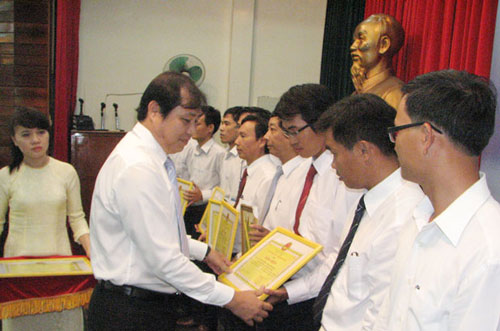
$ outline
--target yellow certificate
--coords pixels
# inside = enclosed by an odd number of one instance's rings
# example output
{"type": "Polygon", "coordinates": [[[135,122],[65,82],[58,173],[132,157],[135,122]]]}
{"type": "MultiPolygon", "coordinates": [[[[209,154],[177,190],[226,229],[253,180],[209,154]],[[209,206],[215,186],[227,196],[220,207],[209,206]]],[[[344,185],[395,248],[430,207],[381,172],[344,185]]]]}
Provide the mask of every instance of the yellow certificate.
{"type": "Polygon", "coordinates": [[[257,224],[257,220],[254,215],[252,207],[241,203],[240,211],[241,227],[241,234],[242,238],[241,242],[242,246],[242,251],[241,249],[242,254],[246,253],[250,249],[251,245],[248,232],[249,232],[249,224],[257,224]]]}
{"type": "Polygon", "coordinates": [[[219,252],[225,256],[230,260],[232,252],[238,224],[238,212],[231,205],[224,201],[221,204],[221,208],[218,227],[214,245],[213,247],[219,252]]]}
{"type": "Polygon", "coordinates": [[[198,230],[203,234],[205,233],[208,226],[208,224],[210,216],[210,204],[211,206],[210,200],[221,201],[223,201],[225,192],[219,187],[215,187],[213,190],[210,198],[206,208],[199,224],[198,225],[198,230]]]}
{"type": "Polygon", "coordinates": [[[52,276],[75,275],[92,275],[92,269],[89,260],[85,257],[69,257],[67,258],[46,258],[24,259],[10,259],[0,261],[0,278],[25,277],[52,276]]]}
{"type": "Polygon", "coordinates": [[[207,227],[208,231],[206,238],[208,244],[212,247],[214,247],[217,235],[217,231],[219,224],[221,208],[221,202],[214,200],[209,200],[209,205],[210,207],[209,211],[209,215],[207,227]]]}
{"type": "MultiPolygon", "coordinates": [[[[270,289],[277,289],[287,280],[305,265],[309,261],[322,250],[322,246],[297,235],[283,228],[279,227],[272,231],[231,266],[232,272],[223,274],[219,276],[219,280],[237,290],[257,290],[263,286],[270,289]]],[[[268,296],[264,294],[259,298],[264,299],[268,296]]]]}
{"type": "Polygon", "coordinates": [[[187,191],[191,190],[195,187],[194,186],[193,182],[187,181],[183,179],[179,178],[177,178],[178,183],[179,187],[179,190],[181,201],[182,215],[184,215],[187,207],[188,201],[184,199],[184,192],[187,191]]]}

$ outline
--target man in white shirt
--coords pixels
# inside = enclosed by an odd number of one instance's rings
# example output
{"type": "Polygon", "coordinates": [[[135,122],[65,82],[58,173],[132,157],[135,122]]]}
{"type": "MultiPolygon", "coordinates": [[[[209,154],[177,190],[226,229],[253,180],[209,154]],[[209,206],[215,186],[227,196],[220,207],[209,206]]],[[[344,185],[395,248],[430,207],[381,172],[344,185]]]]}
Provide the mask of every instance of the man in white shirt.
{"type": "Polygon", "coordinates": [[[332,253],[337,253],[340,245],[340,237],[348,212],[359,199],[361,193],[348,190],[335,173],[331,166],[333,155],[325,148],[325,135],[315,131],[314,126],[323,112],[334,103],[334,99],[327,87],[319,84],[304,84],[291,87],[280,99],[275,110],[282,121],[282,127],[292,146],[299,155],[305,158],[312,157],[312,161],[306,174],[297,184],[301,191],[297,205],[292,207],[294,211],[293,219],[281,219],[282,224],[275,224],[292,229],[297,234],[322,245],[324,250],[319,254],[296,274],[281,288],[275,291],[267,290],[270,295],[268,301],[274,304],[279,302],[268,318],[257,327],[262,330],[288,330],[293,329],[308,330],[312,324],[312,305],[324,281],[311,281],[309,276],[316,266],[327,262],[327,256],[332,253]]]}
{"type": "Polygon", "coordinates": [[[220,138],[222,143],[227,144],[227,148],[222,163],[220,173],[220,186],[224,191],[226,200],[233,204],[235,203],[238,191],[239,183],[245,167],[246,167],[245,161],[238,156],[235,143],[238,133],[239,126],[238,121],[242,107],[237,106],[227,109],[222,120],[220,131],[220,138]]]}
{"type": "MultiPolygon", "coordinates": [[[[302,186],[296,183],[303,182],[311,163],[311,158],[302,158],[293,148],[284,133],[281,127],[281,120],[277,114],[273,113],[269,121],[268,130],[264,137],[266,141],[269,152],[280,160],[282,165],[277,168],[275,176],[278,176],[274,192],[272,185],[267,194],[266,199],[271,199],[267,208],[260,213],[260,220],[262,224],[249,225],[252,229],[249,233],[250,240],[255,243],[259,241],[272,230],[279,226],[283,226],[283,220],[293,220],[300,195],[302,191],[302,186]]],[[[289,230],[293,231],[293,226],[287,226],[289,230]]]]}
{"type": "Polygon", "coordinates": [[[350,188],[367,190],[362,199],[363,209],[356,220],[357,207],[350,212],[342,234],[342,245],[339,254],[333,254],[329,257],[335,262],[332,268],[320,267],[315,277],[326,279],[313,307],[315,322],[314,329],[356,331],[371,329],[390,282],[390,277],[397,246],[397,240],[403,225],[408,221],[412,210],[425,197],[419,186],[402,178],[394,146],[387,137],[387,127],[392,125],[396,111],[381,98],[371,93],[346,97],[334,105],[318,120],[317,130],[326,133],[326,145],[334,157],[332,165],[340,179],[350,188]]]}
{"type": "Polygon", "coordinates": [[[194,189],[184,193],[184,197],[188,202],[188,206],[184,217],[187,233],[196,238],[197,236],[195,225],[199,223],[207,205],[208,200],[212,193],[213,188],[220,185],[220,170],[225,153],[225,149],[213,140],[213,136],[217,131],[221,121],[220,112],[211,106],[201,106],[202,114],[196,121],[195,130],[193,138],[197,143],[195,147],[190,149],[186,159],[186,165],[189,175],[188,180],[194,183],[194,189]]]}
{"type": "Polygon", "coordinates": [[[190,257],[207,262],[218,274],[227,268],[227,261],[218,253],[209,249],[207,245],[187,237],[181,214],[180,200],[174,165],[168,154],[180,151],[188,141],[193,133],[195,120],[200,114],[200,105],[206,98],[188,77],[178,73],[168,72],[158,75],[146,88],[138,108],[138,123],[120,142],[109,156],[98,175],[93,196],[90,220],[91,254],[93,271],[98,283],[90,300],[88,330],[123,330],[128,329],[175,330],[175,309],[177,292],[182,292],[202,302],[226,307],[250,324],[265,317],[271,306],[258,300],[256,292],[238,292],[216,281],[214,276],[202,272],[190,261],[190,257]]]}
{"type": "Polygon", "coordinates": [[[259,115],[249,115],[242,120],[239,130],[238,137],[235,142],[239,156],[248,164],[241,179],[236,204],[237,208],[243,203],[253,207],[254,213],[257,217],[263,208],[265,200],[265,194],[268,191],[274,176],[276,166],[267,156],[266,140],[264,138],[267,128],[269,117],[265,118],[259,115]]]}
{"type": "Polygon", "coordinates": [[[420,184],[427,197],[414,209],[409,223],[403,228],[400,238],[390,288],[375,324],[374,330],[500,330],[500,224],[500,205],[492,197],[487,186],[485,175],[479,172],[479,156],[493,134],[495,122],[496,96],[486,80],[463,71],[445,70],[419,76],[402,88],[404,96],[398,108],[394,124],[388,131],[398,156],[404,178],[420,184]]]}

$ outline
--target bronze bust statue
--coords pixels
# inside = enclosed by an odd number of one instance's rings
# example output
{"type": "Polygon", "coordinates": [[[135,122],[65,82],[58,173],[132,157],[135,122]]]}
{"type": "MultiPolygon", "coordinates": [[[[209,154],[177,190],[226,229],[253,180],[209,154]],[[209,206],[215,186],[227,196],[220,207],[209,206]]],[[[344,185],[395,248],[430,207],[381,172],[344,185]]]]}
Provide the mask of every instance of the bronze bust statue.
{"type": "Polygon", "coordinates": [[[395,76],[392,67],[392,58],[402,47],[404,40],[404,31],[401,25],[394,17],[384,14],[374,14],[369,17],[358,25],[355,30],[353,37],[353,42],[350,48],[351,56],[353,63],[351,70],[351,77],[356,90],[354,93],[372,93],[381,97],[389,104],[395,108],[397,108],[402,97],[401,89],[403,82],[395,76]]]}

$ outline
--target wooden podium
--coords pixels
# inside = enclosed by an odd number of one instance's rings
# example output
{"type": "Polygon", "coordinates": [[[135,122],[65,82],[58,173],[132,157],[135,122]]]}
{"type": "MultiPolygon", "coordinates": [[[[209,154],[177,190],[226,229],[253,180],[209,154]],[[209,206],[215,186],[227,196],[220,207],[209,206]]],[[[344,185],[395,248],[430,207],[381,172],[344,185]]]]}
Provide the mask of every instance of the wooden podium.
{"type": "Polygon", "coordinates": [[[90,214],[90,206],[96,178],[100,169],[111,152],[117,144],[126,133],[122,131],[79,131],[73,130],[71,134],[71,157],[70,162],[75,168],[79,176],[81,184],[81,193],[83,208],[88,221],[90,214]]]}

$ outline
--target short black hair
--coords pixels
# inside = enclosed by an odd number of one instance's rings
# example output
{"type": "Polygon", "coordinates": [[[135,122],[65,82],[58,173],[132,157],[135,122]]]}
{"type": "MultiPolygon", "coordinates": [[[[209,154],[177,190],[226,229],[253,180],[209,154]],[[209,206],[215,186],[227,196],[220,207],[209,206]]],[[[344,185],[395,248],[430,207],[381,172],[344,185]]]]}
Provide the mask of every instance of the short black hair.
{"type": "Polygon", "coordinates": [[[234,121],[237,122],[238,122],[240,115],[240,114],[244,107],[240,106],[235,106],[230,108],[229,108],[225,111],[224,116],[225,117],[226,115],[230,115],[232,116],[234,121]]]}
{"type": "Polygon", "coordinates": [[[205,124],[208,126],[212,124],[214,125],[214,128],[212,132],[213,136],[217,131],[220,125],[221,121],[221,116],[219,110],[218,110],[211,106],[202,106],[201,109],[203,113],[204,117],[205,124]]]}
{"type": "MultiPolygon", "coordinates": [[[[46,130],[50,133],[50,123],[49,119],[45,114],[38,110],[33,108],[23,107],[17,107],[9,121],[8,127],[10,137],[13,137],[15,134],[15,127],[22,126],[31,129],[36,128],[46,130]]],[[[11,139],[10,143],[11,157],[11,162],[9,165],[9,171],[11,174],[14,170],[18,169],[24,158],[24,157],[21,151],[18,147],[14,145],[13,141],[11,139]]]]}
{"type": "Polygon", "coordinates": [[[171,110],[180,105],[183,101],[181,97],[181,89],[184,89],[188,92],[189,98],[185,104],[182,104],[183,107],[196,109],[207,103],[206,102],[206,97],[189,77],[183,74],[175,72],[164,72],[153,79],[147,87],[143,94],[138,108],[136,109],[138,121],[143,121],[146,117],[148,109],[148,104],[152,101],[156,101],[160,107],[160,111],[164,118],[169,114],[171,110]]]}
{"type": "Polygon", "coordinates": [[[393,125],[396,114],[395,109],[388,104],[381,98],[373,94],[360,94],[346,97],[342,99],[329,108],[320,118],[316,125],[316,129],[320,132],[324,132],[331,128],[334,140],[342,145],[350,151],[358,141],[364,140],[374,144],[385,156],[396,156],[394,145],[389,139],[387,133],[387,128],[393,125]]]}
{"type": "Polygon", "coordinates": [[[309,83],[310,84],[295,85],[282,95],[275,108],[275,113],[283,120],[289,120],[297,115],[301,115],[302,119],[311,126],[315,124],[323,112],[324,112],[336,101],[333,94],[325,85],[309,83]]]}
{"type": "Polygon", "coordinates": [[[443,131],[455,145],[459,147],[467,154],[473,156],[479,156],[488,143],[494,131],[496,103],[496,91],[493,85],[486,79],[465,71],[449,70],[442,70],[421,75],[402,87],[402,91],[406,96],[406,110],[410,118],[415,122],[426,121],[432,123],[443,131]]]}
{"type": "Polygon", "coordinates": [[[263,108],[254,106],[250,106],[252,107],[243,107],[243,108],[240,113],[238,118],[238,122],[242,114],[246,114],[255,115],[263,118],[264,120],[269,121],[269,120],[271,116],[271,112],[263,108]]]}
{"type": "MultiPolygon", "coordinates": [[[[246,122],[254,122],[255,124],[255,133],[256,139],[259,139],[263,137],[266,133],[268,129],[268,126],[269,118],[264,117],[257,115],[249,115],[243,119],[241,125],[242,125],[246,122]]],[[[265,149],[265,153],[268,155],[269,151],[266,143],[265,149]]]]}

